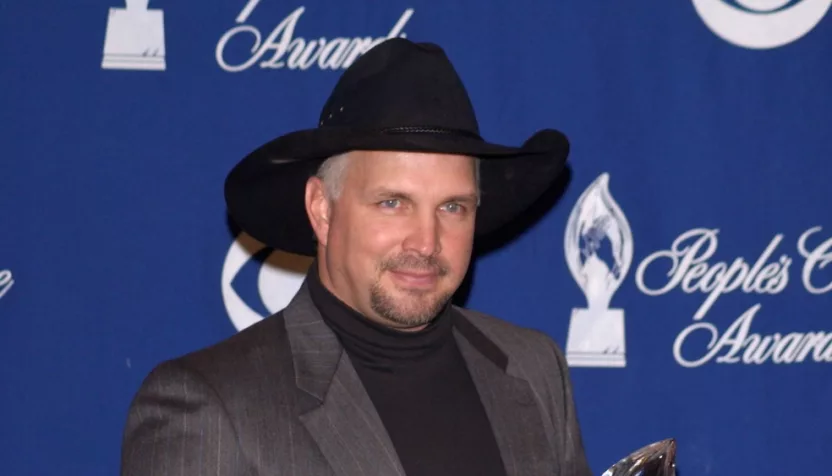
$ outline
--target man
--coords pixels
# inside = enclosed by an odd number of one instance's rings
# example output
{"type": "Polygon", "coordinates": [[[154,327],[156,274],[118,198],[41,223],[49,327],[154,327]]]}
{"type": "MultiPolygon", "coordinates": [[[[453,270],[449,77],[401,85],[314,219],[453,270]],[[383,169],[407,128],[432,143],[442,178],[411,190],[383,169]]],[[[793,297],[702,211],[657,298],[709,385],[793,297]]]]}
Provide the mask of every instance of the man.
{"type": "Polygon", "coordinates": [[[480,476],[589,475],[563,352],[546,335],[449,303],[469,268],[474,236],[499,228],[534,202],[561,172],[569,149],[564,135],[552,130],[540,131],[519,148],[490,144],[479,137],[477,123],[465,89],[443,51],[434,45],[393,38],[368,51],[343,74],[324,107],[318,127],[281,136],[244,158],[229,175],[225,190],[229,213],[246,232],[275,248],[316,258],[294,300],[282,311],[213,346],[159,365],[146,379],[131,406],[124,437],[122,464],[123,476],[224,475],[379,475],[476,475],[480,476]]]}

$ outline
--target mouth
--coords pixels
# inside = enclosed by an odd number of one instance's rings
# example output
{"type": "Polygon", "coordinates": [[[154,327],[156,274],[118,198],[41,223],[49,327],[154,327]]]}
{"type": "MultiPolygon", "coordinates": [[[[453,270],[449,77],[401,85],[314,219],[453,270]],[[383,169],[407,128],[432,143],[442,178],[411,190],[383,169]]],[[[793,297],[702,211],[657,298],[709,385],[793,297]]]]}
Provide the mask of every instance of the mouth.
{"type": "Polygon", "coordinates": [[[405,286],[405,287],[428,288],[434,287],[439,278],[439,273],[434,271],[426,271],[398,270],[390,270],[391,275],[396,282],[405,286]]]}

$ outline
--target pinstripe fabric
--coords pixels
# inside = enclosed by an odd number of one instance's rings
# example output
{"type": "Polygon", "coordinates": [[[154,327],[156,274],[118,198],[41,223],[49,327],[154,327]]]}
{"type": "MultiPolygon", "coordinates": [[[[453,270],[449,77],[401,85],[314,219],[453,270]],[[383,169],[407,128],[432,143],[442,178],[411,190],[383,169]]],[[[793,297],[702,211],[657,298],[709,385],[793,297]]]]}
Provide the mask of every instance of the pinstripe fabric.
{"type": "Polygon", "coordinates": [[[549,336],[539,331],[520,327],[476,311],[459,309],[465,318],[457,333],[465,335],[458,340],[492,424],[509,475],[539,475],[588,476],[592,474],[586,459],[566,361],[562,352],[549,336]],[[497,346],[508,358],[504,371],[482,358],[489,350],[480,346],[478,350],[470,343],[484,341],[497,346]],[[483,339],[473,338],[481,332],[483,339]]]}
{"type": "MultiPolygon", "coordinates": [[[[348,357],[311,302],[305,284],[285,310],[213,346],[158,365],[145,379],[129,408],[122,447],[122,476],[283,476],[404,476],[396,452],[348,357]]],[[[461,323],[454,331],[492,424],[509,476],[559,475],[588,476],[567,373],[562,353],[547,336],[476,312],[459,309],[461,323]]]]}

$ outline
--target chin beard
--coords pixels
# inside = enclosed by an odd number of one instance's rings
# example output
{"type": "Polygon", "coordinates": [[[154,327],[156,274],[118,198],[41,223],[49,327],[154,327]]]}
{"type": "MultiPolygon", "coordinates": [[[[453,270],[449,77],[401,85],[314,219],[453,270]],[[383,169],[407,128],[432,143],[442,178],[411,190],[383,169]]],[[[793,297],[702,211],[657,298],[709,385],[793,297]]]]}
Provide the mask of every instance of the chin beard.
{"type": "Polygon", "coordinates": [[[442,310],[451,298],[454,293],[446,293],[431,301],[428,293],[406,292],[412,297],[404,299],[412,302],[404,303],[396,299],[384,290],[380,284],[376,283],[371,290],[371,308],[382,318],[397,325],[405,327],[415,327],[427,324],[433,320],[442,310]]]}

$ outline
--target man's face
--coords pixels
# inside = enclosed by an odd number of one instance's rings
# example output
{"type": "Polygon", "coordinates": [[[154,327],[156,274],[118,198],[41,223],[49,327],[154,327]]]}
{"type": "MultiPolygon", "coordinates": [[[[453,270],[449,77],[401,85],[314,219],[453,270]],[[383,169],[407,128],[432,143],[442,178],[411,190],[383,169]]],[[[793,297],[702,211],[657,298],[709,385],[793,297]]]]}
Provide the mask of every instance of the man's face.
{"type": "Polygon", "coordinates": [[[477,199],[477,191],[473,159],[465,156],[402,152],[358,151],[351,154],[343,177],[341,195],[331,203],[314,192],[322,185],[313,178],[307,190],[308,209],[320,243],[321,280],[343,301],[369,318],[398,329],[419,329],[432,319],[457,289],[467,272],[472,249],[477,199]]]}

